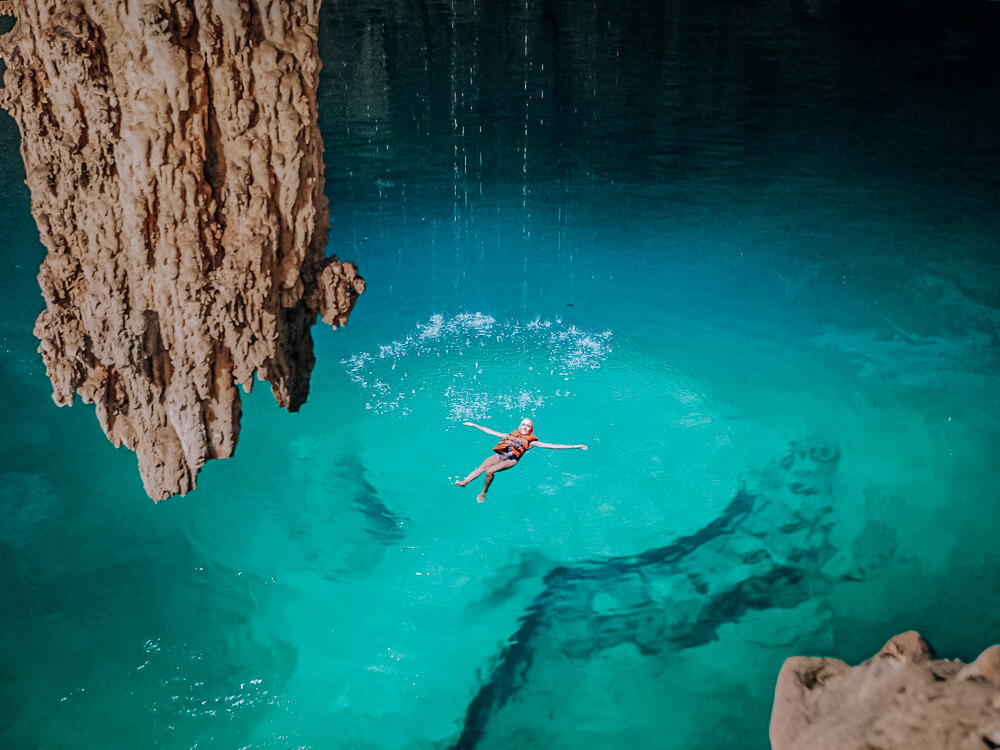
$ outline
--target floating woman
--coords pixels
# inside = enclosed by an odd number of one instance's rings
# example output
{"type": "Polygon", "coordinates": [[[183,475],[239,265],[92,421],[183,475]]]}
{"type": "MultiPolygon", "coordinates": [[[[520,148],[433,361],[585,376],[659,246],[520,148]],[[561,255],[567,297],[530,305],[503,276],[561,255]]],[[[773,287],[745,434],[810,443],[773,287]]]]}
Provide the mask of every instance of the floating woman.
{"type": "Polygon", "coordinates": [[[532,447],[555,449],[588,449],[586,445],[580,444],[573,445],[553,444],[540,441],[533,432],[533,420],[524,417],[517,429],[505,434],[471,422],[462,423],[501,438],[500,442],[494,449],[494,454],[482,462],[480,466],[464,479],[454,482],[459,486],[465,486],[471,481],[485,472],[483,491],[477,496],[477,501],[482,503],[496,472],[512,468],[524,454],[532,447]]]}

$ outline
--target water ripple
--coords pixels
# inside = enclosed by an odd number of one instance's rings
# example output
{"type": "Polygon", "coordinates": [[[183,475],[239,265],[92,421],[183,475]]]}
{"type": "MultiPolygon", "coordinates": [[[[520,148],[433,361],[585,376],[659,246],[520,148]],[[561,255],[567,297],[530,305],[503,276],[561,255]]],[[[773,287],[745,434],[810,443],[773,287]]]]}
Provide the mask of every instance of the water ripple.
{"type": "Polygon", "coordinates": [[[588,331],[558,318],[554,320],[502,321],[480,312],[450,316],[435,314],[425,323],[417,323],[413,332],[369,352],[360,352],[342,361],[350,378],[365,391],[367,408],[379,414],[393,413],[410,414],[411,402],[427,392],[443,398],[449,417],[455,420],[484,418],[493,408],[534,414],[548,399],[569,396],[572,391],[567,385],[579,371],[599,369],[612,352],[612,331],[588,331]]]}

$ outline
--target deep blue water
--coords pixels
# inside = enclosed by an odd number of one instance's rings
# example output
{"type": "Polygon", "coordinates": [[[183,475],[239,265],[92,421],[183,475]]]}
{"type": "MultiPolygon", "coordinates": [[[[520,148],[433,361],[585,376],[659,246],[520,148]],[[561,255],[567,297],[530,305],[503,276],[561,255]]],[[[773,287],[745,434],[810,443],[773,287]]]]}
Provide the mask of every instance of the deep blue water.
{"type": "Polygon", "coordinates": [[[106,442],[88,405],[57,410],[30,330],[42,303],[34,278],[41,257],[11,119],[0,118],[3,274],[0,518],[0,745],[7,747],[314,748],[545,747],[765,748],[774,681],[784,657],[809,652],[860,662],[900,630],[919,629],[942,656],[969,659],[1000,638],[1000,565],[996,558],[1000,392],[1000,3],[692,2],[325,2],[320,107],[332,217],[330,252],[357,262],[369,286],[344,330],[315,332],[318,359],[308,403],[295,416],[280,411],[262,387],[247,398],[237,457],[205,467],[196,493],[155,505],[143,495],[132,455],[106,442]],[[491,438],[461,424],[470,419],[506,432],[529,414],[542,441],[589,444],[589,452],[535,450],[492,485],[487,504],[451,484],[489,454],[491,438]]]}

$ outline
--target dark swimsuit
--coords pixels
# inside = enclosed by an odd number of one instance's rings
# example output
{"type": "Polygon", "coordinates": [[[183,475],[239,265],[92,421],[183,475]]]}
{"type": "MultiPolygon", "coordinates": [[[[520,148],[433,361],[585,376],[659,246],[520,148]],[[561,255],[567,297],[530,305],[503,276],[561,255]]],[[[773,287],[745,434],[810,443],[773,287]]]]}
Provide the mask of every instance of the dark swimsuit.
{"type": "Polygon", "coordinates": [[[496,449],[494,451],[501,461],[512,460],[516,462],[520,458],[516,455],[515,455],[509,447],[507,447],[500,449],[496,449]]]}

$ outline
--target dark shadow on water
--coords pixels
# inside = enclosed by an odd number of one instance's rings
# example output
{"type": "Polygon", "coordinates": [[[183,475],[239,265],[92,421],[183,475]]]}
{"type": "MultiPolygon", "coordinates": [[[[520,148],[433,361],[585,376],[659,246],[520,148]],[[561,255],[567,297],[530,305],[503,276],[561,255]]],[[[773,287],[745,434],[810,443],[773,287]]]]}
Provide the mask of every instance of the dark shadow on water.
{"type": "Polygon", "coordinates": [[[284,563],[320,572],[326,579],[334,581],[368,572],[377,565],[387,547],[399,542],[405,535],[406,518],[395,513],[380,496],[378,490],[367,480],[365,467],[356,456],[346,455],[331,461],[323,493],[315,495],[295,513],[289,515],[283,505],[274,507],[274,522],[285,528],[284,537],[290,542],[284,563]]]}
{"type": "Polygon", "coordinates": [[[553,560],[533,550],[521,550],[513,554],[511,562],[499,568],[493,576],[483,582],[487,589],[487,593],[469,603],[466,608],[470,612],[480,612],[486,609],[494,609],[502,606],[512,599],[521,595],[527,587],[539,585],[540,581],[553,566],[553,560]]]}
{"type": "MultiPolygon", "coordinates": [[[[834,482],[840,459],[839,451],[818,440],[792,444],[786,457],[764,469],[751,488],[741,488],[719,517],[695,533],[635,555],[554,568],[545,578],[545,589],[530,606],[518,630],[498,657],[491,674],[467,709],[463,731],[453,747],[459,750],[474,748],[484,738],[494,717],[531,682],[534,664],[541,655],[587,661],[603,650],[631,643],[644,655],[699,646],[718,639],[718,629],[754,610],[792,608],[831,589],[832,578],[820,570],[839,552],[829,543],[834,482]]],[[[880,565],[895,546],[891,530],[879,526],[854,554],[874,548],[874,560],[860,562],[862,570],[880,565]]]]}
{"type": "Polygon", "coordinates": [[[357,481],[356,487],[351,501],[354,508],[360,513],[364,520],[366,533],[381,544],[392,544],[405,537],[404,524],[408,519],[393,512],[380,497],[376,488],[366,478],[363,464],[355,457],[345,457],[336,462],[338,472],[355,476],[357,481]]]}

